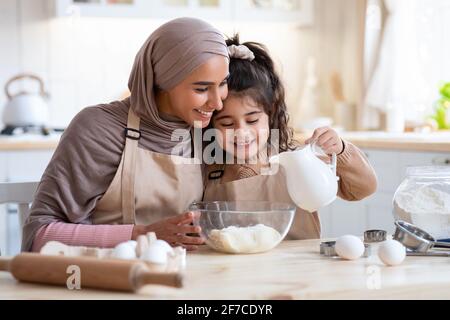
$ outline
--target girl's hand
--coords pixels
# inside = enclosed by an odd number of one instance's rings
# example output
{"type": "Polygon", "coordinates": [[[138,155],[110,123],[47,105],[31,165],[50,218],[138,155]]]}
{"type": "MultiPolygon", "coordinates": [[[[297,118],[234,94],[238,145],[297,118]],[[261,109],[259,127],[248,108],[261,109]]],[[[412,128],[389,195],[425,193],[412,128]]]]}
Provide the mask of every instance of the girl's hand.
{"type": "Polygon", "coordinates": [[[305,140],[306,145],[316,141],[316,145],[320,147],[325,153],[329,155],[333,153],[339,154],[343,152],[344,146],[343,142],[336,131],[329,127],[322,127],[314,130],[313,134],[309,139],[305,140]]]}
{"type": "Polygon", "coordinates": [[[188,250],[193,250],[197,249],[197,245],[200,245],[204,243],[204,239],[198,235],[201,231],[201,227],[191,225],[196,216],[194,212],[187,212],[157,222],[146,226],[138,225],[134,226],[133,230],[132,239],[136,240],[139,235],[148,233],[149,232],[155,232],[157,238],[166,241],[173,246],[181,245],[188,250]],[[197,234],[198,236],[192,236],[192,234],[197,234]]]}

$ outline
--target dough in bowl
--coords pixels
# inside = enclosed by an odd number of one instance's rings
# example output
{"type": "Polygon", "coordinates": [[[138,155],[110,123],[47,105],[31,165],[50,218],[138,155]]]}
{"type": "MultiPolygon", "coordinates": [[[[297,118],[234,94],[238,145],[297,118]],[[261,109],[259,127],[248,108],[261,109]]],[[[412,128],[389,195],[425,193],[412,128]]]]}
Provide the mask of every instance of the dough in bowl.
{"type": "Polygon", "coordinates": [[[262,224],[252,226],[244,227],[229,226],[229,227],[222,229],[214,229],[210,232],[208,241],[211,246],[220,251],[231,253],[254,253],[267,251],[275,247],[281,240],[281,236],[279,232],[273,228],[262,224]]]}

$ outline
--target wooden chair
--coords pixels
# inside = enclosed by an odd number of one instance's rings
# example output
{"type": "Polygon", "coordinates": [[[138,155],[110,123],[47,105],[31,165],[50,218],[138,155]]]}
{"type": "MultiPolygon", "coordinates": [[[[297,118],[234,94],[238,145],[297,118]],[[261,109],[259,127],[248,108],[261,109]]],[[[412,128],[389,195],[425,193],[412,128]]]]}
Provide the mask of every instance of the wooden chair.
{"type": "Polygon", "coordinates": [[[23,225],[29,214],[29,209],[39,182],[7,182],[5,183],[0,183],[0,204],[13,204],[13,203],[18,205],[18,214],[20,229],[22,229],[23,225]]]}

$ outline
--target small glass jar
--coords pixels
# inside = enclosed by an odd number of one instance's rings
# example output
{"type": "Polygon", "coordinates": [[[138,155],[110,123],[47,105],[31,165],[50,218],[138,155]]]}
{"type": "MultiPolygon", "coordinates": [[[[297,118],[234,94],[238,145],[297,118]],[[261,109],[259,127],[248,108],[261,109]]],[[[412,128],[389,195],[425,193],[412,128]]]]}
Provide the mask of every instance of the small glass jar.
{"type": "Polygon", "coordinates": [[[450,166],[427,166],[423,167],[411,167],[407,168],[406,177],[397,189],[394,195],[393,202],[393,212],[395,220],[402,220],[413,224],[429,233],[436,239],[446,239],[450,238],[450,166]]]}

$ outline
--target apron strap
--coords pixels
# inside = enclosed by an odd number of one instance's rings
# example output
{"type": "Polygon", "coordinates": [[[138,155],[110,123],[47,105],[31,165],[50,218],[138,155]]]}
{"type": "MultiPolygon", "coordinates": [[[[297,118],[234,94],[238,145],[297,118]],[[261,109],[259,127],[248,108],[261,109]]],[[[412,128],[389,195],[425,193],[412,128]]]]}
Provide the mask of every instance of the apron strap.
{"type": "Polygon", "coordinates": [[[140,139],[141,133],[139,129],[140,118],[130,108],[128,114],[127,127],[125,130],[126,141],[125,139],[124,157],[121,180],[122,193],[122,206],[123,224],[135,224],[135,193],[134,189],[135,185],[136,157],[138,149],[138,140],[140,139]]]}

